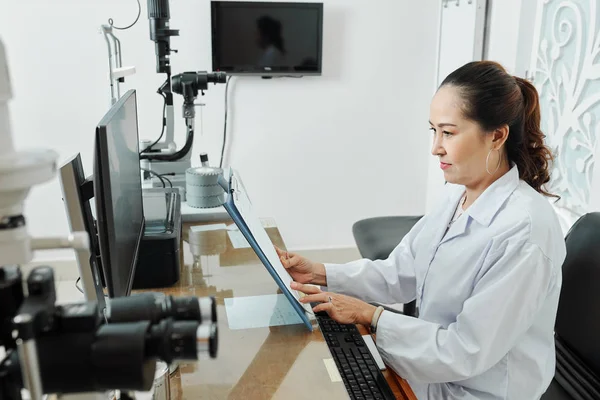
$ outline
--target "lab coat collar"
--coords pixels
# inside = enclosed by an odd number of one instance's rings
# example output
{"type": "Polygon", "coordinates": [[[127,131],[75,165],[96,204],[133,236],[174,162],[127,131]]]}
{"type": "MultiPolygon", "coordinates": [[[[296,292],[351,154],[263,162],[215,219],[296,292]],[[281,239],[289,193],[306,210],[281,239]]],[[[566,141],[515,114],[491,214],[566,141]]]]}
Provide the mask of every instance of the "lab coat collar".
{"type": "Polygon", "coordinates": [[[492,220],[508,198],[518,186],[520,181],[518,168],[514,164],[511,169],[504,175],[491,184],[467,210],[466,213],[480,224],[485,226],[489,226],[492,220]]]}

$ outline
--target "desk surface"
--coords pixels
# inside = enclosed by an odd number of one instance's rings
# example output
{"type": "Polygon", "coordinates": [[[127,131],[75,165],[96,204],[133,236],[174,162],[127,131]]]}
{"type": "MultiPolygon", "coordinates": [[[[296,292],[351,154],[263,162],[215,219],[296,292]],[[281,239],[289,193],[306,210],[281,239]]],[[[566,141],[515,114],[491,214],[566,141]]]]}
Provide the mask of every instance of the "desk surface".
{"type": "MultiPolygon", "coordinates": [[[[219,342],[217,359],[206,358],[194,363],[182,364],[172,377],[172,400],[191,399],[305,399],[309,398],[330,399],[347,399],[348,395],[342,382],[332,382],[323,361],[332,357],[315,321],[315,330],[309,333],[303,324],[274,327],[234,330],[229,328],[224,302],[224,298],[276,294],[278,288],[251,248],[234,248],[225,231],[209,231],[203,237],[203,254],[195,265],[187,240],[190,222],[183,225],[182,266],[180,280],[175,286],[159,290],[167,294],[182,296],[215,296],[217,303],[219,342]]],[[[415,399],[407,384],[388,369],[383,373],[399,399],[415,399]]],[[[286,248],[277,228],[267,228],[267,232],[275,245],[286,248]]]]}

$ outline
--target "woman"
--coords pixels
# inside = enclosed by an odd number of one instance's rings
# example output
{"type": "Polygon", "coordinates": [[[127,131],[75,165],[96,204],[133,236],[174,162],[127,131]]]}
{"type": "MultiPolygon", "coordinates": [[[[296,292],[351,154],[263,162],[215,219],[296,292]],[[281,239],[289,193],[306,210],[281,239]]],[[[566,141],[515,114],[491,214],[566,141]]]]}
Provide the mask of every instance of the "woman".
{"type": "Polygon", "coordinates": [[[553,331],[561,284],[561,268],[566,252],[562,232],[543,185],[549,181],[551,152],[544,144],[540,124],[540,111],[537,91],[528,81],[510,75],[496,62],[472,62],[451,73],[440,86],[431,103],[430,124],[433,135],[432,154],[438,157],[447,182],[446,193],[438,207],[419,221],[385,261],[360,260],[343,265],[314,263],[297,255],[279,252],[282,262],[294,279],[292,287],[307,294],[302,302],[320,302],[313,311],[325,311],[338,322],[371,325],[377,332],[377,346],[387,364],[409,381],[418,399],[537,399],[544,393],[554,375],[555,363],[553,331]],[[383,310],[366,302],[406,303],[415,299],[420,311],[419,319],[383,310]],[[327,292],[308,284],[327,286],[327,292]]]}

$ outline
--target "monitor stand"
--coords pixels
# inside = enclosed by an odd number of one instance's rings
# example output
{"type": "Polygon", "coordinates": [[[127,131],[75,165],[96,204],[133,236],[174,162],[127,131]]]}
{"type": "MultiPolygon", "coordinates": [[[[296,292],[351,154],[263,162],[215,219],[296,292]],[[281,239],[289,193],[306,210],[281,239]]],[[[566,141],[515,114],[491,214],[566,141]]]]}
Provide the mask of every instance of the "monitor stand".
{"type": "Polygon", "coordinates": [[[137,263],[132,285],[132,289],[149,289],[167,287],[172,285],[179,281],[180,275],[180,249],[182,225],[180,210],[181,206],[180,197],[177,189],[165,188],[143,189],[143,199],[145,226],[144,235],[141,240],[137,263]]]}

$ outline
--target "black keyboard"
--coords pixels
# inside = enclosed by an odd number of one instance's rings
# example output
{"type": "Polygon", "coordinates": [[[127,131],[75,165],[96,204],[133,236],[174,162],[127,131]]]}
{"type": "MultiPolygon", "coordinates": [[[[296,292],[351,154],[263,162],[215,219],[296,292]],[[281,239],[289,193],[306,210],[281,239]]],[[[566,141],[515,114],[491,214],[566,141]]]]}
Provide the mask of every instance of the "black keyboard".
{"type": "Polygon", "coordinates": [[[365,400],[372,399],[380,400],[396,399],[385,378],[377,365],[356,326],[351,324],[341,324],[333,320],[324,312],[314,313],[334,359],[350,398],[354,400],[365,400]]]}

